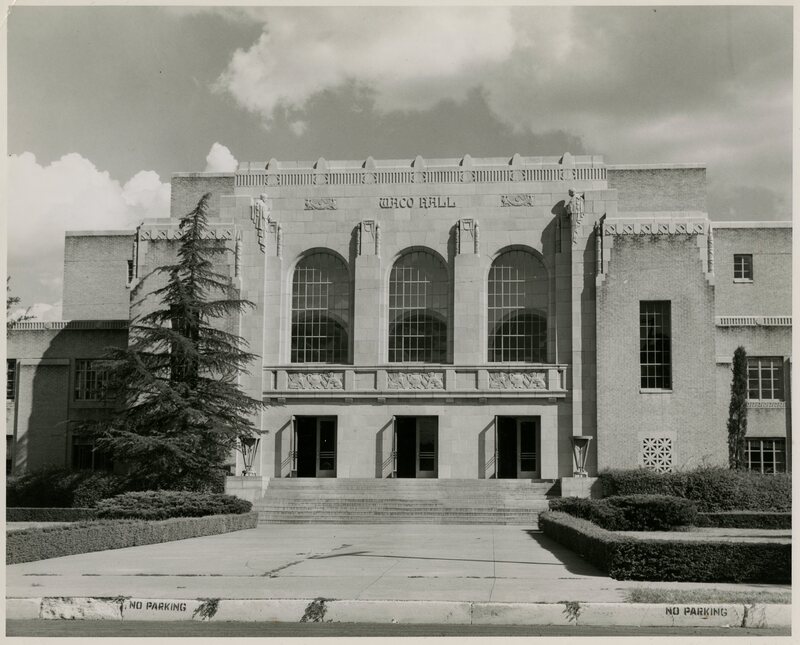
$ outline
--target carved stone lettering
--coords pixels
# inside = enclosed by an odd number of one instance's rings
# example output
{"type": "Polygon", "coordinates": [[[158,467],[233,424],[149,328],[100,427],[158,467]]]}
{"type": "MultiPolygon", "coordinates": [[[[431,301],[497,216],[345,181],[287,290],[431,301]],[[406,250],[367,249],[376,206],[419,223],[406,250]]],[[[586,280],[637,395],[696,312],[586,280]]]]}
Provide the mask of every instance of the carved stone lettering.
{"type": "Polygon", "coordinates": [[[387,372],[387,385],[389,389],[404,389],[425,390],[444,389],[443,372],[387,372]]]}
{"type": "Polygon", "coordinates": [[[288,375],[288,389],[327,390],[343,390],[343,384],[342,374],[333,372],[290,372],[288,375]]]}
{"type": "Polygon", "coordinates": [[[493,389],[514,389],[537,390],[547,390],[546,373],[543,371],[499,371],[497,372],[489,372],[489,387],[493,389]]]}

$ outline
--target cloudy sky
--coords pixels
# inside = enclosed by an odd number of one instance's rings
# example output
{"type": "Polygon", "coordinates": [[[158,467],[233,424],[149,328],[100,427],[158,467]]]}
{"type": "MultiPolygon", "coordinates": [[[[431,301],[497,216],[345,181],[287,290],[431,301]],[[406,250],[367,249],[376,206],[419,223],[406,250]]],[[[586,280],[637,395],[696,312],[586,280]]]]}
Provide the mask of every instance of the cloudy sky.
{"type": "Polygon", "coordinates": [[[197,9],[109,7],[15,7],[8,25],[8,259],[13,291],[43,319],[60,317],[64,229],[127,229],[146,217],[168,215],[170,173],[178,171],[232,170],[238,161],[289,160],[388,158],[537,155],[603,154],[607,163],[706,162],[711,219],[789,219],[791,215],[792,13],[791,7],[558,7],[197,9]]]}

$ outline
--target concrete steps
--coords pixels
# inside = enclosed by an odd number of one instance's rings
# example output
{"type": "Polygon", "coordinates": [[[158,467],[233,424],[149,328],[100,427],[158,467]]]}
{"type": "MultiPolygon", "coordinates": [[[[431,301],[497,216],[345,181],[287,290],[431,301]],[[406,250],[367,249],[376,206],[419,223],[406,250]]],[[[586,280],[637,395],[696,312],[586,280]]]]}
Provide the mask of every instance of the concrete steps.
{"type": "Polygon", "coordinates": [[[316,523],[365,524],[404,523],[437,524],[516,524],[537,527],[539,512],[547,509],[547,499],[560,494],[558,482],[548,481],[512,480],[318,479],[298,479],[271,479],[264,496],[253,505],[262,523],[316,523]]]}

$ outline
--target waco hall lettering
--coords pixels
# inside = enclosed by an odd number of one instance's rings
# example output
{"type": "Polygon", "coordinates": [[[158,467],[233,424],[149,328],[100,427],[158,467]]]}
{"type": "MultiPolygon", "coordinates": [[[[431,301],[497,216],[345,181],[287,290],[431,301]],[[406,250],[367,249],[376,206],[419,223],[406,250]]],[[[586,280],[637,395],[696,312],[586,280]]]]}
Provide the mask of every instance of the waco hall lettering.
{"type": "Polygon", "coordinates": [[[456,204],[454,198],[449,196],[423,196],[418,198],[412,197],[385,197],[379,198],[379,206],[384,209],[403,208],[414,208],[415,206],[419,208],[455,208],[456,204]]]}

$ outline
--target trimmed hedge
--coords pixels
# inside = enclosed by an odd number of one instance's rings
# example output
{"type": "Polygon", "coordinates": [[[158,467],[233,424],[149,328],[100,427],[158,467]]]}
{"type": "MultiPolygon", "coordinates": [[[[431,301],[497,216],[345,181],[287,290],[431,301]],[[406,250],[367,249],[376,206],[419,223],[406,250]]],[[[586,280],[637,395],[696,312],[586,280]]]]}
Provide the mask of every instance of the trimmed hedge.
{"type": "Polygon", "coordinates": [[[791,544],[715,541],[638,539],[616,535],[585,520],[558,512],[548,511],[539,515],[539,525],[544,534],[576,552],[614,579],[623,580],[714,582],[750,582],[786,584],[791,582],[791,544]]]}
{"type": "Polygon", "coordinates": [[[700,513],[695,524],[702,527],[735,528],[760,529],[792,529],[792,513],[761,512],[739,511],[734,512],[700,513]]]}
{"type": "Polygon", "coordinates": [[[257,511],[244,514],[222,515],[194,518],[175,518],[159,521],[125,520],[108,520],[21,530],[7,533],[7,564],[13,564],[77,554],[165,542],[254,528],[259,524],[257,511]]]}
{"type": "Polygon", "coordinates": [[[8,478],[6,485],[7,498],[6,503],[7,507],[38,507],[47,508],[92,507],[103,498],[110,497],[131,489],[131,483],[127,477],[106,472],[74,471],[61,468],[47,468],[8,478]]]}
{"type": "Polygon", "coordinates": [[[571,497],[550,500],[549,505],[551,510],[563,512],[590,521],[607,530],[628,531],[669,530],[674,527],[692,525],[696,519],[697,511],[694,502],[682,498],[659,495],[629,495],[609,497],[602,499],[590,499],[571,497]]]}
{"type": "Polygon", "coordinates": [[[87,508],[59,508],[15,507],[17,508],[6,508],[6,522],[76,522],[95,519],[96,515],[95,509],[87,508]]]}
{"type": "Polygon", "coordinates": [[[202,493],[186,491],[163,491],[128,492],[100,502],[97,506],[97,517],[101,519],[147,519],[152,520],[179,517],[200,517],[210,515],[239,514],[250,512],[253,503],[230,495],[215,493],[202,493]]]}
{"type": "Polygon", "coordinates": [[[746,471],[738,471],[722,468],[707,468],[669,473],[660,473],[642,468],[630,470],[610,470],[598,474],[604,496],[640,494],[669,495],[696,501],[700,512],[744,510],[785,512],[791,510],[791,475],[784,473],[768,475],[746,471]]]}

